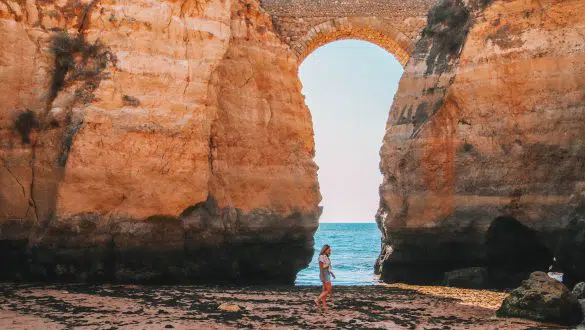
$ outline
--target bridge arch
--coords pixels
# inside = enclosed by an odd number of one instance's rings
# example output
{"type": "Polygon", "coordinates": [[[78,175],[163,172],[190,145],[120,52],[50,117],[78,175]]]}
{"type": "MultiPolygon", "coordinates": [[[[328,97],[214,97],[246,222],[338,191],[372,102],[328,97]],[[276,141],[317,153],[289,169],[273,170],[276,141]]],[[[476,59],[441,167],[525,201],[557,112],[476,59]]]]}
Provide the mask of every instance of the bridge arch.
{"type": "Polygon", "coordinates": [[[400,63],[405,66],[414,48],[414,41],[403,33],[394,28],[392,25],[385,24],[384,20],[374,17],[345,17],[341,18],[331,19],[311,27],[305,35],[291,43],[291,47],[297,55],[300,63],[311,53],[316,49],[328,43],[339,40],[350,39],[356,39],[370,42],[383,48],[395,56],[400,63]]]}

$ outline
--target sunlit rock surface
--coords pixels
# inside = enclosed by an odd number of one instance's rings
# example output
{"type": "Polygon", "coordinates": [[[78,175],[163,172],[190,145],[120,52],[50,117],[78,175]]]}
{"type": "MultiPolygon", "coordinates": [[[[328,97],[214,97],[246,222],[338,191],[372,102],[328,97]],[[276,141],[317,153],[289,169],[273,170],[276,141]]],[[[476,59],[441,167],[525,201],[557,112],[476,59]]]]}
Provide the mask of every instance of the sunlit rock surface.
{"type": "Polygon", "coordinates": [[[5,279],[107,280],[151,282],[183,280],[245,282],[255,281],[293,283],[296,272],[307,265],[313,253],[313,236],[320,213],[311,117],[300,93],[296,55],[274,34],[270,17],[260,8],[257,0],[243,1],[59,1],[0,1],[0,158],[0,259],[7,267],[0,276],[5,279]]]}
{"type": "MultiPolygon", "coordinates": [[[[429,13],[429,21],[406,68],[392,108],[381,153],[381,165],[384,181],[380,188],[381,199],[378,222],[385,236],[385,243],[379,264],[383,279],[387,281],[432,282],[439,280],[444,272],[453,269],[486,265],[486,232],[497,216],[509,217],[536,231],[538,239],[548,248],[550,254],[556,252],[561,230],[566,226],[584,197],[585,161],[584,125],[585,113],[585,17],[574,14],[585,10],[584,1],[484,1],[476,2],[444,1],[429,13]]],[[[524,251],[527,259],[547,254],[538,248],[524,251]]],[[[523,235],[510,240],[507,250],[513,254],[523,235]]]]}
{"type": "MultiPolygon", "coordinates": [[[[376,42],[407,65],[390,116],[381,153],[381,169],[384,175],[378,219],[385,241],[378,265],[385,281],[435,282],[448,270],[486,266],[486,232],[498,216],[512,219],[536,232],[533,246],[555,252],[560,235],[576,214],[585,194],[583,126],[585,95],[585,22],[583,1],[440,1],[433,10],[434,1],[344,1],[337,7],[324,2],[260,0],[156,1],[14,1],[0,0],[0,263],[6,266],[1,279],[68,280],[164,281],[293,282],[296,272],[310,262],[320,209],[311,117],[304,102],[296,70],[305,55],[326,42],[350,37],[376,42]]],[[[574,262],[573,236],[565,236],[560,265],[574,262]]],[[[565,270],[572,281],[583,280],[580,266],[565,270]]]]}

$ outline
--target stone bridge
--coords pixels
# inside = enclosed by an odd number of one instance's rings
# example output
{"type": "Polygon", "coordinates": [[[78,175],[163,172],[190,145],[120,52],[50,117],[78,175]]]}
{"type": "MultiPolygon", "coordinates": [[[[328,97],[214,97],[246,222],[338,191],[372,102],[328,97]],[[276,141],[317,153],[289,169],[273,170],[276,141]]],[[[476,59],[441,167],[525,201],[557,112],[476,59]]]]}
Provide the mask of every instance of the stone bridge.
{"type": "Polygon", "coordinates": [[[404,66],[414,48],[414,43],[420,35],[420,30],[426,25],[426,15],[430,8],[435,4],[437,0],[266,0],[262,0],[262,6],[272,17],[275,28],[280,35],[291,47],[296,53],[301,61],[316,48],[333,41],[343,39],[358,39],[368,41],[384,48],[394,55],[404,66]]]}

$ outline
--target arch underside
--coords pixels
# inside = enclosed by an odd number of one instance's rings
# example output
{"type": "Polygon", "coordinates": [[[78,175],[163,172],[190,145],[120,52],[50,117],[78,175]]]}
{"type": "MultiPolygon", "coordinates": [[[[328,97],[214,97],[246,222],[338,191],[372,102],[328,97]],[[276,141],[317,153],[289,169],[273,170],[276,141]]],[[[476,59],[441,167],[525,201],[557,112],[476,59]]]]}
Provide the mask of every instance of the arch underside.
{"type": "Polygon", "coordinates": [[[422,19],[413,19],[406,22],[398,23],[386,19],[382,19],[375,17],[348,17],[344,18],[332,19],[321,23],[310,28],[306,34],[290,43],[291,47],[295,52],[301,62],[312,52],[319,47],[333,41],[347,39],[357,39],[367,41],[377,45],[383,48],[395,56],[400,63],[405,66],[414,48],[414,43],[418,38],[420,31],[426,20],[422,19]]]}
{"type": "Polygon", "coordinates": [[[404,66],[405,66],[410,56],[407,50],[401,45],[391,38],[380,33],[371,33],[370,31],[357,33],[355,30],[341,30],[316,36],[311,42],[307,44],[304,50],[300,53],[298,53],[299,58],[299,62],[301,62],[311,53],[316,49],[328,43],[340,40],[355,39],[366,41],[374,44],[383,48],[396,57],[397,60],[404,66]]]}

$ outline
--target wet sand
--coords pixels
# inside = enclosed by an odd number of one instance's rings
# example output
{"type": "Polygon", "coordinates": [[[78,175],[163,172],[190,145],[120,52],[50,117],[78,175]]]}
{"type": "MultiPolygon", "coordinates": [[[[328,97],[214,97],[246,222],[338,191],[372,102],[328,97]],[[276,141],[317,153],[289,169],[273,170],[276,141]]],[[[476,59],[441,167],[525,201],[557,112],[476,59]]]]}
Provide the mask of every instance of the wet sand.
{"type": "Polygon", "coordinates": [[[524,320],[496,318],[495,311],[506,294],[487,291],[401,285],[352,286],[335,287],[330,310],[323,312],[314,305],[313,300],[321,288],[315,287],[225,287],[203,286],[159,286],[63,284],[53,285],[5,284],[0,284],[0,329],[222,329],[245,328],[272,329],[324,329],[328,328],[393,329],[539,329],[556,327],[524,320]],[[228,312],[217,309],[220,304],[238,305],[241,309],[237,312],[228,312]]]}

